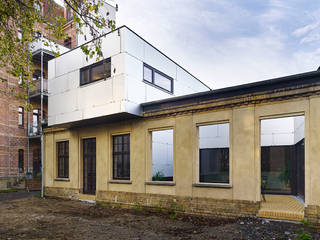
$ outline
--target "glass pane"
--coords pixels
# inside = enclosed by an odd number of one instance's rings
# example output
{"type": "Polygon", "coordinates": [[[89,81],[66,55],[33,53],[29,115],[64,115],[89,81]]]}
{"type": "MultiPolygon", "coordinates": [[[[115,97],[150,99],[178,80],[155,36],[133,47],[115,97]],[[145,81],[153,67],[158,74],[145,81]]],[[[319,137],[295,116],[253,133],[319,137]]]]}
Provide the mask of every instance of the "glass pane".
{"type": "Polygon", "coordinates": [[[144,80],[152,83],[152,70],[146,66],[144,66],[144,71],[143,75],[144,73],[144,78],[143,78],[144,80]]]}
{"type": "Polygon", "coordinates": [[[92,68],[92,81],[94,81],[107,78],[111,76],[111,63],[109,62],[104,62],[92,68]]]}
{"type": "Polygon", "coordinates": [[[156,72],[154,74],[154,84],[169,91],[173,90],[172,89],[171,87],[172,81],[164,76],[156,72]]]}
{"type": "Polygon", "coordinates": [[[173,181],[173,130],[162,130],[160,131],[153,131],[152,134],[152,181],[173,181]]]}
{"type": "Polygon", "coordinates": [[[200,172],[200,182],[215,183],[229,183],[229,124],[228,123],[224,124],[219,124],[203,126],[199,126],[199,154],[200,164],[199,168],[200,172]]]}
{"type": "Polygon", "coordinates": [[[269,193],[280,193],[293,194],[301,190],[303,196],[304,194],[304,171],[300,172],[299,170],[304,167],[304,116],[298,116],[296,117],[291,117],[272,119],[261,120],[261,184],[262,192],[269,193]]]}
{"type": "Polygon", "coordinates": [[[82,70],[81,73],[81,84],[85,84],[90,82],[90,74],[89,69],[85,69],[87,70],[82,70]]]}

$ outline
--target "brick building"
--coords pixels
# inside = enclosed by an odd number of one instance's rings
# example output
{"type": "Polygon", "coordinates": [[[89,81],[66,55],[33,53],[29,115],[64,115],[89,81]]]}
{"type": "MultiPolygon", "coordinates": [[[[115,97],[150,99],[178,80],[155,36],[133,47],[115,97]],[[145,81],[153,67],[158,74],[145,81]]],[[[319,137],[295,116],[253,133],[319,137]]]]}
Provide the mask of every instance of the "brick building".
{"type": "MultiPolygon", "coordinates": [[[[0,70],[0,75],[9,81],[5,82],[0,81],[0,178],[5,178],[16,179],[16,177],[23,177],[27,172],[37,175],[41,170],[41,148],[40,123],[46,123],[47,116],[47,64],[54,56],[50,48],[44,46],[41,41],[32,43],[33,61],[34,70],[32,78],[32,86],[28,91],[28,100],[34,108],[30,111],[25,110],[26,101],[17,97],[17,94],[11,94],[10,89],[15,88],[17,92],[26,91],[19,87],[19,79],[15,78],[7,73],[5,68],[0,70]]],[[[72,18],[72,13],[63,7],[56,5],[56,13],[64,16],[68,20],[64,27],[64,30],[71,38],[58,43],[64,52],[76,46],[77,44],[76,30],[72,18]]],[[[50,8],[50,4],[55,4],[55,1],[46,1],[40,8],[41,14],[46,15],[50,8]]],[[[40,37],[48,37],[40,26],[40,37]]]]}

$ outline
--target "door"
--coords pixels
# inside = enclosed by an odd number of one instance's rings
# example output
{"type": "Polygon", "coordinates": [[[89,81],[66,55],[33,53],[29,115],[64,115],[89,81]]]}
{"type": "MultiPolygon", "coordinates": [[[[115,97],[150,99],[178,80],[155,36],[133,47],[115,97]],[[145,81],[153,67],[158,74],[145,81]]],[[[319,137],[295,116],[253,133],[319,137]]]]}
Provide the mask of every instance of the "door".
{"type": "Polygon", "coordinates": [[[92,138],[88,139],[84,139],[83,142],[83,193],[87,194],[91,194],[95,195],[96,187],[96,140],[95,138],[92,138]]]}

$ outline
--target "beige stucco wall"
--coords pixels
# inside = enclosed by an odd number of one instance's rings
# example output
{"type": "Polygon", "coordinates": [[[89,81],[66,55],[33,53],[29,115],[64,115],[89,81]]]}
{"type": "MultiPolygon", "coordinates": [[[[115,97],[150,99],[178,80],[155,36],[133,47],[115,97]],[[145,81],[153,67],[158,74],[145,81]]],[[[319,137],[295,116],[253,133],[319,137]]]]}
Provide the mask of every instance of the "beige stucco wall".
{"type": "Polygon", "coordinates": [[[82,186],[82,157],[81,140],[85,138],[96,137],[97,143],[97,191],[110,191],[155,194],[161,194],[192,197],[201,197],[218,199],[245,200],[256,202],[260,201],[260,120],[268,118],[303,115],[305,116],[305,172],[306,205],[320,205],[320,172],[320,97],[312,97],[265,104],[241,106],[217,111],[207,111],[155,118],[148,118],[101,125],[69,130],[60,130],[48,129],[45,135],[45,186],[48,187],[76,189],[80,190],[82,186]],[[198,150],[198,126],[213,123],[226,123],[230,123],[230,184],[222,185],[223,188],[215,186],[204,187],[194,186],[198,181],[199,177],[198,150]],[[174,129],[174,186],[145,185],[145,183],[151,180],[152,167],[151,162],[151,154],[150,131],[160,129],[174,129]],[[130,167],[131,181],[122,184],[109,182],[112,177],[112,160],[111,143],[112,135],[130,133],[130,167]],[[55,179],[57,175],[56,141],[69,140],[70,148],[69,181],[59,181],[55,179]]]}

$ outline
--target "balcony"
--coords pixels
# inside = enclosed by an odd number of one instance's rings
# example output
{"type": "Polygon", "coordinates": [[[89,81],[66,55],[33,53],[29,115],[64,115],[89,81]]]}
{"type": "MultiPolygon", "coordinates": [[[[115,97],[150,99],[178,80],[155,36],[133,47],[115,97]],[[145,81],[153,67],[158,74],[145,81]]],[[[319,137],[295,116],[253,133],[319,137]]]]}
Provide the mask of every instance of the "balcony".
{"type": "MultiPolygon", "coordinates": [[[[38,80],[33,80],[31,85],[29,89],[29,97],[32,98],[39,96],[40,96],[41,90],[41,79],[36,79],[38,80]]],[[[43,79],[43,92],[45,96],[47,96],[48,90],[48,81],[47,79],[43,79]]]]}
{"type": "Polygon", "coordinates": [[[43,52],[43,59],[44,63],[48,63],[47,62],[55,57],[54,54],[55,52],[61,54],[71,50],[61,45],[56,43],[55,45],[49,42],[51,41],[47,40],[49,39],[43,38],[43,42],[40,37],[39,40],[35,41],[31,43],[31,47],[33,59],[37,61],[41,61],[41,52],[43,52]]]}
{"type": "Polygon", "coordinates": [[[30,139],[31,138],[34,139],[39,138],[41,134],[40,130],[42,129],[40,129],[41,123],[43,127],[47,126],[48,122],[48,121],[49,120],[45,119],[39,121],[38,122],[35,118],[33,122],[30,126],[28,135],[30,139]]]}
{"type": "Polygon", "coordinates": [[[31,125],[30,127],[28,136],[31,138],[39,138],[40,136],[40,125],[31,125]]]}

